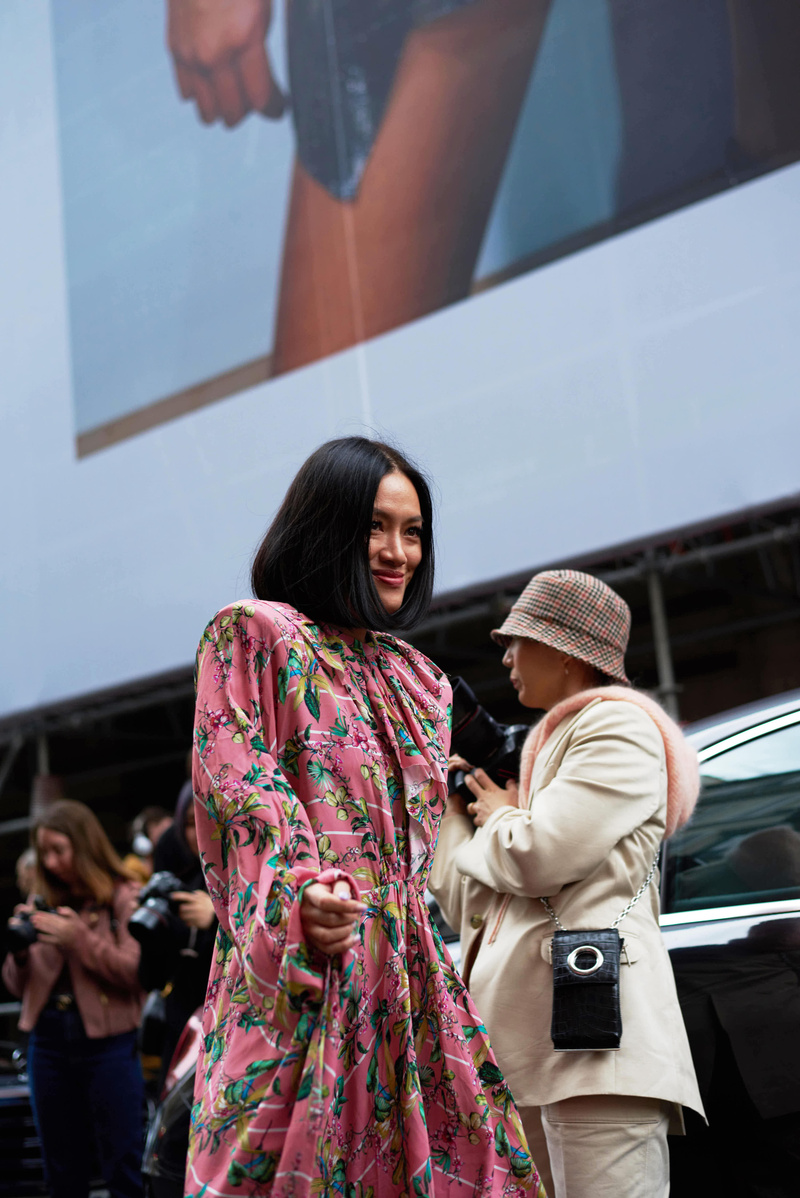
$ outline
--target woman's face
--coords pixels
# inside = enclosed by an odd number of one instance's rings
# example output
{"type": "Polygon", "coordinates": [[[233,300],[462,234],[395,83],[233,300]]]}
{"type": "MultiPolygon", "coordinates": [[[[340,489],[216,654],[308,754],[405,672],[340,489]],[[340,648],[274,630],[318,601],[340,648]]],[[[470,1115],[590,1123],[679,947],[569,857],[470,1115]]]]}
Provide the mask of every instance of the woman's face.
{"type": "Polygon", "coordinates": [[[513,637],[503,656],[503,664],[510,669],[510,679],[518,694],[519,701],[524,707],[548,710],[564,697],[568,675],[565,667],[569,667],[571,660],[567,654],[542,643],[523,637],[513,637]]]}
{"type": "Polygon", "coordinates": [[[76,880],[74,869],[74,854],[72,842],[67,835],[47,828],[40,828],[37,833],[36,843],[39,860],[44,869],[64,884],[70,886],[74,884],[76,880]]]}
{"type": "Polygon", "coordinates": [[[399,610],[409,583],[422,559],[422,521],[418,496],[413,485],[405,475],[395,471],[387,474],[383,477],[376,493],[369,545],[369,564],[378,595],[386,611],[391,614],[399,610]]]}

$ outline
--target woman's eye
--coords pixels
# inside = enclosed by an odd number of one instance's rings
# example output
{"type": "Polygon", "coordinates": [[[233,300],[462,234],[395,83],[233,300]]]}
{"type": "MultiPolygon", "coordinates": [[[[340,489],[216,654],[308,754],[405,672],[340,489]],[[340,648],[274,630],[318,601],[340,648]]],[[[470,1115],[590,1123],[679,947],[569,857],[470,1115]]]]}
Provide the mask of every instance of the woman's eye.
{"type": "Polygon", "coordinates": [[[421,538],[422,534],[422,528],[419,526],[411,526],[407,531],[410,535],[416,538],[421,538]]]}
{"type": "Polygon", "coordinates": [[[370,528],[372,532],[380,531],[381,527],[381,522],[378,520],[372,520],[370,528]]]}

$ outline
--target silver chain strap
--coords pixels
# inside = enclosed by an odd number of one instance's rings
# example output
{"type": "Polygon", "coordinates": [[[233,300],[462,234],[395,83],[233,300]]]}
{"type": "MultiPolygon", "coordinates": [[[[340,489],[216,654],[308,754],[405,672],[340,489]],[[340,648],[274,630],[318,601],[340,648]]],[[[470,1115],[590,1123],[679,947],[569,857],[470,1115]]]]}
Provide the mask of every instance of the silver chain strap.
{"type": "MultiPolygon", "coordinates": [[[[661,845],[659,845],[651,867],[645,880],[631,900],[617,918],[610,924],[610,928],[616,928],[630,912],[643,896],[649,887],[656,871],[661,853],[661,845]]],[[[558,930],[566,931],[559,919],[548,898],[540,897],[539,901],[541,902],[558,930]]]]}

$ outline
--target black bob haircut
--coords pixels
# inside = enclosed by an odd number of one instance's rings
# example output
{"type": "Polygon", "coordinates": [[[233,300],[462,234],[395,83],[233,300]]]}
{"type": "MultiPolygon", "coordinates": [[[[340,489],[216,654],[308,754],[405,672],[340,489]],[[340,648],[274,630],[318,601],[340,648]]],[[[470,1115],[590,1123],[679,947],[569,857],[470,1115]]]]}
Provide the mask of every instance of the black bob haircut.
{"type": "Polygon", "coordinates": [[[361,627],[377,631],[410,629],[427,614],[433,592],[434,558],[431,491],[422,473],[397,450],[387,444],[358,436],[330,440],[313,452],[297,473],[253,560],[251,578],[254,594],[261,599],[288,603],[316,623],[324,623],[347,629],[361,627]],[[394,471],[405,475],[417,491],[422,519],[422,556],[397,613],[387,612],[378,595],[369,566],[368,547],[376,493],[383,477],[394,471]]]}

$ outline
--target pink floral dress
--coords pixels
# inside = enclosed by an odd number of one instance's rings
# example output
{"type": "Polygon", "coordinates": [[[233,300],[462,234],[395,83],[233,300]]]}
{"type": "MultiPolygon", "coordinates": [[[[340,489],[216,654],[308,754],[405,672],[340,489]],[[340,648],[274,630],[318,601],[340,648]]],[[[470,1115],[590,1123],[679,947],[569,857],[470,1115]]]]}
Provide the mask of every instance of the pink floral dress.
{"type": "Polygon", "coordinates": [[[432,1195],[537,1195],[538,1183],[512,1099],[492,1055],[486,1032],[430,918],[423,895],[445,801],[450,689],[445,677],[422,655],[392,636],[367,634],[365,641],[314,624],[286,604],[255,602],[227,607],[208,625],[198,653],[194,775],[198,835],[208,887],[221,924],[204,1013],[204,1038],[197,1076],[187,1180],[189,1195],[317,1195],[368,1198],[432,1195]],[[341,958],[318,957],[303,940],[297,897],[304,883],[346,876],[367,907],[360,923],[360,943],[341,958]]]}

